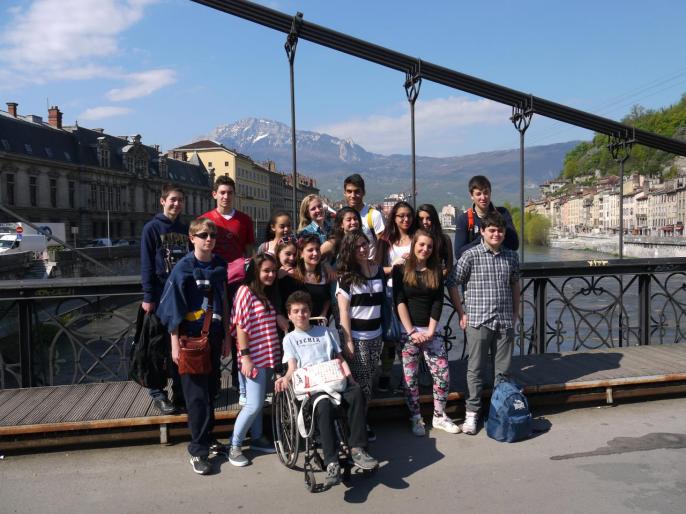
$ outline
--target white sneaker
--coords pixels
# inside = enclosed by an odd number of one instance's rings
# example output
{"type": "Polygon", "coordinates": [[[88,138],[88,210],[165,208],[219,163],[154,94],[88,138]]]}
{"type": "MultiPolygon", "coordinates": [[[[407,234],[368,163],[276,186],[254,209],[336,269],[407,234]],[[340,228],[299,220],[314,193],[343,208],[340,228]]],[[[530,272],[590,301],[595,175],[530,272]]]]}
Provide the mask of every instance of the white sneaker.
{"type": "Polygon", "coordinates": [[[466,414],[465,421],[461,427],[462,432],[469,435],[475,435],[477,431],[477,425],[478,417],[476,412],[467,411],[466,414]]]}
{"type": "Polygon", "coordinates": [[[453,423],[453,422],[445,413],[440,417],[433,416],[432,423],[433,428],[442,430],[452,434],[456,434],[461,432],[460,427],[453,423]]]}
{"type": "Polygon", "coordinates": [[[424,436],[426,432],[424,422],[420,414],[411,417],[411,427],[412,433],[416,436],[420,437],[424,436]]]}

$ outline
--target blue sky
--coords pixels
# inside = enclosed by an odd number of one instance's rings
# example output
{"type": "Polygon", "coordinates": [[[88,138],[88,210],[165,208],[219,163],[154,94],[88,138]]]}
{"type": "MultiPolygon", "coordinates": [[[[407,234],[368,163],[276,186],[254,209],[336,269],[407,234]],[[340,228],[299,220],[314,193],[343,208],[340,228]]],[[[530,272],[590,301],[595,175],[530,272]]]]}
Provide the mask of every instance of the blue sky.
{"type": "MultiPolygon", "coordinates": [[[[0,7],[0,109],[9,101],[19,102],[19,114],[47,115],[46,103],[60,106],[66,123],[105,128],[108,133],[120,135],[142,134],[144,142],[168,149],[211,131],[215,126],[247,117],[262,117],[290,123],[288,64],[283,47],[285,35],[186,0],[2,0],[0,7]]],[[[305,19],[450,68],[617,120],[636,103],[655,109],[676,102],[686,90],[686,66],[680,57],[686,45],[686,2],[680,1],[511,1],[369,1],[280,0],[262,3],[286,13],[304,12],[305,19]]],[[[296,60],[297,127],[352,139],[369,150],[380,153],[410,153],[409,120],[402,74],[304,41],[300,42],[296,60]]],[[[518,147],[518,135],[508,120],[509,108],[424,81],[417,105],[417,151],[420,155],[447,156],[518,147]]],[[[591,137],[589,132],[534,116],[526,144],[544,144],[591,137]]]]}

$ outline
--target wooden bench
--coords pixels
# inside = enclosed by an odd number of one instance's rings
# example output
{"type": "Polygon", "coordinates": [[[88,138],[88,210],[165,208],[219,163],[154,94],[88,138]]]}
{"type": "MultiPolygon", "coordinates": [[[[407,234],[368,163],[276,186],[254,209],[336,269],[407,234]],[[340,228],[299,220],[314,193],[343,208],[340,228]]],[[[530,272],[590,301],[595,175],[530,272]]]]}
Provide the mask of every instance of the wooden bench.
{"type": "MultiPolygon", "coordinates": [[[[583,401],[604,401],[611,403],[620,398],[632,398],[686,393],[686,345],[676,344],[609,349],[592,351],[522,356],[513,358],[513,377],[523,386],[532,404],[569,403],[583,401]]],[[[112,431],[129,429],[133,427],[159,427],[161,443],[167,443],[169,425],[186,425],[187,415],[159,415],[147,391],[134,382],[106,382],[63,386],[0,390],[0,437],[6,441],[13,437],[45,435],[75,431],[112,431]]],[[[240,411],[235,390],[228,388],[229,376],[224,376],[222,392],[218,400],[215,415],[218,421],[234,420],[240,411]]],[[[451,366],[451,392],[448,401],[459,404],[465,399],[466,383],[466,361],[452,361],[451,366]]],[[[375,414],[380,409],[403,407],[404,403],[402,394],[394,392],[377,395],[370,403],[370,411],[375,414]]],[[[421,397],[423,403],[431,404],[432,399],[429,387],[421,397]]],[[[400,368],[396,365],[394,372],[394,384],[400,383],[400,368]]]]}

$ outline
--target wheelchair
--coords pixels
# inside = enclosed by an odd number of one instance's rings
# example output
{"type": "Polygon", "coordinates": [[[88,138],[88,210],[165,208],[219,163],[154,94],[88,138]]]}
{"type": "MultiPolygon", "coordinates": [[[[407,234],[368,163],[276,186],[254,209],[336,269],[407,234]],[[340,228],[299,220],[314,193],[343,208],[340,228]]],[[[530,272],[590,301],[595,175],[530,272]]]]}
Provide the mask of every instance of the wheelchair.
{"type": "MultiPolygon", "coordinates": [[[[295,469],[301,450],[304,454],[303,466],[304,478],[306,489],[311,492],[320,492],[328,489],[324,483],[317,483],[315,473],[327,470],[320,451],[318,430],[314,428],[311,435],[306,438],[302,438],[298,429],[298,416],[302,403],[296,397],[290,384],[287,390],[275,394],[272,404],[272,427],[276,452],[279,459],[288,469],[295,469]]],[[[338,448],[339,463],[343,482],[350,480],[354,466],[351,456],[350,448],[347,441],[348,428],[345,412],[341,409],[335,406],[334,426],[338,448]]],[[[309,428],[314,421],[312,408],[313,402],[309,400],[303,415],[305,426],[309,428]]]]}
{"type": "MultiPolygon", "coordinates": [[[[328,489],[324,483],[317,483],[315,473],[327,470],[320,451],[319,436],[316,426],[311,432],[311,436],[305,438],[301,437],[298,427],[298,416],[303,402],[297,399],[291,383],[286,390],[274,394],[272,405],[272,430],[276,452],[279,459],[288,469],[295,469],[301,450],[304,454],[303,466],[304,478],[306,489],[311,492],[320,492],[328,489]]],[[[351,449],[348,443],[348,431],[347,417],[343,408],[334,405],[334,427],[338,449],[338,455],[342,481],[346,482],[350,480],[354,466],[351,454],[351,449]]],[[[309,429],[314,421],[312,408],[316,394],[307,403],[303,416],[305,426],[309,429]]],[[[311,318],[310,322],[325,325],[327,321],[325,318],[311,318]]],[[[366,474],[370,471],[362,471],[366,474]]]]}

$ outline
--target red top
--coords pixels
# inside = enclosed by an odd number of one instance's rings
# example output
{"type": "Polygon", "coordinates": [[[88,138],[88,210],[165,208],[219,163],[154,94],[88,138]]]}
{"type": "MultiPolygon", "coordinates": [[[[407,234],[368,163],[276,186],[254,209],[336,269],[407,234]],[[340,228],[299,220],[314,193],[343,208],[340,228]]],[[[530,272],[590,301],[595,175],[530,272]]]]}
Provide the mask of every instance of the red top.
{"type": "Polygon", "coordinates": [[[249,245],[254,245],[255,241],[252,219],[246,214],[234,209],[231,219],[226,219],[216,208],[200,216],[211,220],[217,225],[217,241],[213,252],[228,262],[228,283],[242,281],[245,277],[245,248],[249,245]]]}
{"type": "Polygon", "coordinates": [[[258,368],[272,367],[281,362],[281,347],[277,330],[276,311],[270,302],[267,310],[260,300],[256,297],[246,285],[242,285],[238,290],[234,302],[232,316],[232,333],[236,338],[236,325],[248,333],[250,354],[254,365],[258,368]]]}

